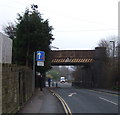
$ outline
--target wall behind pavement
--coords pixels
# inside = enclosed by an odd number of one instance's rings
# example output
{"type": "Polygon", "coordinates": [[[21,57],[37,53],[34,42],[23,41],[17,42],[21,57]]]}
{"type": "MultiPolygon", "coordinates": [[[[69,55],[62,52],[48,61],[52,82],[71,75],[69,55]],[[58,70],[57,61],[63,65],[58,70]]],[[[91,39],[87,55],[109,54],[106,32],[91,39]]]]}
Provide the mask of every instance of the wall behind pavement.
{"type": "Polygon", "coordinates": [[[19,105],[19,97],[18,93],[19,95],[19,90],[17,89],[19,89],[18,74],[18,69],[16,65],[7,64],[3,64],[2,69],[2,113],[9,113],[13,112],[17,110],[19,105]]]}
{"type": "Polygon", "coordinates": [[[11,64],[2,64],[2,113],[15,113],[20,110],[21,107],[29,100],[32,95],[33,91],[32,93],[32,71],[31,69],[27,67],[19,66],[11,64]]]}
{"type": "Polygon", "coordinates": [[[2,76],[3,78],[2,73],[2,69],[3,71],[2,67],[2,63],[11,63],[12,61],[12,41],[9,37],[5,35],[0,32],[0,115],[2,112],[2,76]]]}
{"type": "Polygon", "coordinates": [[[11,63],[12,61],[12,39],[9,38],[9,37],[5,35],[0,32],[0,63],[11,63]]]}

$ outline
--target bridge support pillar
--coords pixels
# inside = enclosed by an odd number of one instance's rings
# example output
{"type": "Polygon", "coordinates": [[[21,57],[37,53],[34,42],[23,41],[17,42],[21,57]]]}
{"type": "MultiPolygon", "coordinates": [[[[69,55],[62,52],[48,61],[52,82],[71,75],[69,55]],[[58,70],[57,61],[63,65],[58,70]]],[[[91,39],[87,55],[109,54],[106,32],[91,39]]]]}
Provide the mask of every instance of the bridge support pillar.
{"type": "Polygon", "coordinates": [[[105,69],[106,53],[106,48],[104,47],[96,47],[95,50],[95,58],[94,56],[95,61],[93,65],[94,78],[92,79],[94,79],[94,83],[95,87],[100,88],[104,87],[103,84],[104,81],[105,83],[105,71],[104,73],[105,69]]]}
{"type": "Polygon", "coordinates": [[[92,68],[91,70],[92,66],[90,63],[90,65],[84,66],[84,69],[83,67],[81,72],[82,82],[82,87],[84,87],[88,88],[92,87],[92,81],[93,83],[92,78],[92,68]]]}

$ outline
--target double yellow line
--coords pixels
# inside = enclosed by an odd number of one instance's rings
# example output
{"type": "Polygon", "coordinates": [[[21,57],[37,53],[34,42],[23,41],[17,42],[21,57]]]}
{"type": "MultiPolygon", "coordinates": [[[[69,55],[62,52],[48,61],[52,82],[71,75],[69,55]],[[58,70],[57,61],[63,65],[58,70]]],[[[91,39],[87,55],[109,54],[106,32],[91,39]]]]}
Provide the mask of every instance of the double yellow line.
{"type": "Polygon", "coordinates": [[[70,109],[67,104],[61,96],[52,90],[50,90],[53,94],[54,95],[56,96],[61,103],[63,107],[66,114],[67,115],[72,115],[72,113],[70,109]]]}

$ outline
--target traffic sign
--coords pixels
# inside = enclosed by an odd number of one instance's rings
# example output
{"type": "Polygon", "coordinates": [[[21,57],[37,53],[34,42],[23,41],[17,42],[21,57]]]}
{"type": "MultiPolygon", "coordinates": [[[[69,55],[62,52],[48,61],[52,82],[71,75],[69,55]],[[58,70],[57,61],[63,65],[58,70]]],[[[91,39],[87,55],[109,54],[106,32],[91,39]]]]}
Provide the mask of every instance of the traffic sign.
{"type": "Polygon", "coordinates": [[[37,66],[44,66],[44,61],[37,61],[37,66]]]}
{"type": "Polygon", "coordinates": [[[45,61],[45,52],[43,51],[37,51],[36,57],[36,61],[43,61],[41,62],[45,61]]]}

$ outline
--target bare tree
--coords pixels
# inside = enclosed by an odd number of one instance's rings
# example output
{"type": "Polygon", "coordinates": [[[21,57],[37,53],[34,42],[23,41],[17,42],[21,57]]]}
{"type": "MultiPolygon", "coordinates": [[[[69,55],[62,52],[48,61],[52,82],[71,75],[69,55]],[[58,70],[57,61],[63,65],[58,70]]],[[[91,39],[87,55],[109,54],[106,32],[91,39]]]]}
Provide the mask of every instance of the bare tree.
{"type": "Polygon", "coordinates": [[[3,30],[5,33],[6,34],[10,37],[9,38],[13,39],[16,38],[15,31],[16,33],[16,27],[14,26],[17,26],[12,23],[10,21],[7,25],[3,26],[3,30]]]}
{"type": "Polygon", "coordinates": [[[100,42],[98,43],[98,47],[106,47],[106,50],[107,56],[108,58],[111,54],[110,53],[111,48],[112,49],[109,41],[108,41],[104,39],[100,40],[100,42]]]}
{"type": "Polygon", "coordinates": [[[99,47],[106,47],[107,58],[107,62],[104,68],[106,68],[105,71],[104,70],[106,77],[105,75],[106,79],[106,85],[108,88],[112,88],[115,87],[116,89],[118,82],[119,71],[118,68],[118,61],[119,63],[118,58],[119,56],[118,55],[120,43],[120,41],[119,41],[117,36],[110,36],[112,37],[108,37],[107,40],[105,39],[100,40],[100,42],[98,44],[99,47]],[[114,44],[110,43],[111,40],[114,44]],[[113,55],[113,51],[114,49],[114,54],[116,55],[113,55]]]}

